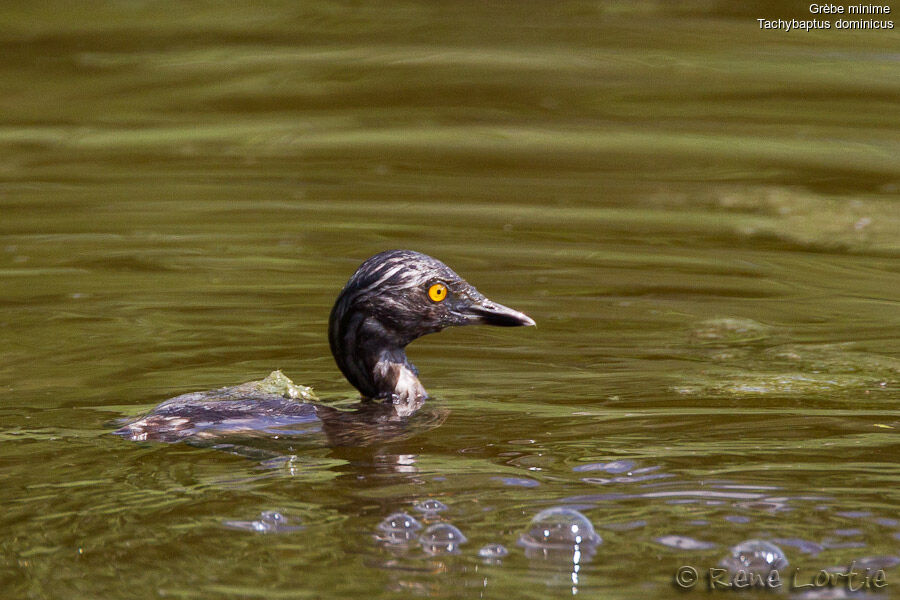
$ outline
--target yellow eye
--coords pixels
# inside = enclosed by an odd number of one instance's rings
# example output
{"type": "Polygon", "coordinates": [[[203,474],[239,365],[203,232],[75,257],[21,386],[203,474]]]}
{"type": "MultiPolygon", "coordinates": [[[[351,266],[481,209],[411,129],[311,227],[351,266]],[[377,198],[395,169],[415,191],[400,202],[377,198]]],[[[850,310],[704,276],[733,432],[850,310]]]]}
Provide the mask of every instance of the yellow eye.
{"type": "Polygon", "coordinates": [[[428,295],[431,300],[435,302],[441,302],[446,298],[447,294],[447,288],[444,284],[436,283],[431,286],[428,290],[428,295]]]}

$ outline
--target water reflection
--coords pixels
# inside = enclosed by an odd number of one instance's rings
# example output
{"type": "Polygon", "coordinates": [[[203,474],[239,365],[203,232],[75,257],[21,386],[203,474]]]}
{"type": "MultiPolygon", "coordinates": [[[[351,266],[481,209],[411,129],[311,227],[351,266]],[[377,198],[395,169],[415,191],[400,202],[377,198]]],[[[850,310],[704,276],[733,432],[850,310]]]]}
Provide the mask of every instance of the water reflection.
{"type": "Polygon", "coordinates": [[[249,448],[248,444],[232,440],[283,440],[287,444],[304,441],[304,437],[323,432],[330,446],[361,447],[404,440],[440,426],[450,412],[429,402],[427,410],[418,409],[400,414],[392,403],[364,400],[348,407],[338,408],[317,402],[311,388],[296,385],[278,370],[262,380],[206,391],[183,394],[162,403],[145,416],[125,423],[113,433],[132,441],[183,442],[226,449],[249,448]]]}
{"type": "MultiPolygon", "coordinates": [[[[367,446],[402,441],[427,432],[440,426],[448,418],[449,410],[429,403],[422,409],[410,416],[398,416],[391,405],[385,403],[364,401],[346,410],[323,405],[316,405],[316,414],[321,420],[323,430],[330,446],[367,446]]],[[[398,460],[399,467],[402,461],[398,460]]]]}
{"type": "Polygon", "coordinates": [[[716,543],[699,540],[687,536],[677,535],[667,535],[654,539],[657,543],[671,548],[690,551],[707,550],[716,547],[716,543]]]}

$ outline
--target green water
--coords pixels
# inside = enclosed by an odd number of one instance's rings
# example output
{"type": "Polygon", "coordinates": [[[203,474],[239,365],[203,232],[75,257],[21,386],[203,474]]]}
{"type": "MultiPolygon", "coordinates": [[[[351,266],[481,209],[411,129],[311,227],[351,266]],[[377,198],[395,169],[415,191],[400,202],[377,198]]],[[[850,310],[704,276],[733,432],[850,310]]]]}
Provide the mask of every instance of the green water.
{"type": "MultiPolygon", "coordinates": [[[[677,3],[510,2],[298,3],[5,3],[0,9],[0,585],[3,598],[535,598],[554,597],[669,598],[677,566],[714,567],[731,546],[750,538],[778,540],[790,563],[807,573],[865,557],[888,566],[900,555],[898,432],[900,425],[900,32],[761,32],[756,18],[810,18],[806,3],[696,1],[677,3]],[[325,325],[335,295],[362,259],[388,248],[412,248],[438,257],[493,299],[532,315],[537,329],[457,329],[414,342],[409,351],[444,423],[421,435],[359,447],[331,447],[320,437],[283,441],[266,460],[188,445],[138,444],[109,435],[116,418],[139,415],[167,397],[261,378],[276,368],[339,405],[355,398],[330,358],[325,325]],[[604,543],[580,563],[527,558],[515,541],[537,511],[559,505],[576,507],[592,520],[604,543]],[[387,548],[374,537],[383,517],[430,497],[449,505],[439,518],[460,528],[469,539],[457,556],[387,548]],[[225,525],[258,517],[276,510],[300,528],[265,534],[225,525]],[[501,542],[511,554],[495,565],[477,557],[479,547],[501,542]]],[[[887,569],[886,598],[899,594],[900,569],[887,569]]]]}

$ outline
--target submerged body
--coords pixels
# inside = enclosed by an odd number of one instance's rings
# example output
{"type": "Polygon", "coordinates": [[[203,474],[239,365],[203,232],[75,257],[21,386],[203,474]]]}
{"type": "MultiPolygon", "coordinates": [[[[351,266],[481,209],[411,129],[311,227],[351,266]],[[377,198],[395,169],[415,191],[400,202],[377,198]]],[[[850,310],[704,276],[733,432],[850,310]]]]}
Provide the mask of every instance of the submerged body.
{"type": "Polygon", "coordinates": [[[118,429],[113,433],[137,441],[153,440],[173,442],[188,438],[201,439],[220,437],[233,433],[256,431],[267,434],[307,433],[316,430],[319,421],[311,388],[295,385],[278,370],[263,380],[207,391],[187,393],[170,399],[158,405],[151,413],[118,429]],[[299,432],[293,426],[304,425],[299,432]]]}
{"type": "Polygon", "coordinates": [[[264,380],[216,390],[185,394],[162,403],[147,415],[120,428],[115,433],[134,440],[179,441],[183,439],[201,439],[249,432],[295,434],[315,430],[318,422],[327,430],[351,427],[350,415],[360,415],[365,426],[383,427],[416,413],[428,396],[415,368],[406,357],[405,346],[419,337],[452,326],[483,324],[502,326],[527,326],[535,323],[526,315],[490,301],[443,263],[424,254],[406,250],[392,250],[373,256],[359,267],[339,295],[329,318],[329,340],[332,353],[340,370],[365,399],[385,401],[364,405],[356,411],[341,411],[315,403],[311,389],[295,385],[277,371],[264,380]]]}

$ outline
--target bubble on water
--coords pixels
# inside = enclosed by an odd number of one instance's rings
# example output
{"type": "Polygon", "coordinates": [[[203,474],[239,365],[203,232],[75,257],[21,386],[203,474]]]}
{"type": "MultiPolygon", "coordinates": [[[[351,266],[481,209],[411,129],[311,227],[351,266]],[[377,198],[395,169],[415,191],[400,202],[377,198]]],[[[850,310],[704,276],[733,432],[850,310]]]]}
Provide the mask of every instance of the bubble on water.
{"type": "Polygon", "coordinates": [[[379,532],[378,539],[388,544],[407,545],[416,539],[416,532],[422,529],[422,524],[417,521],[414,517],[403,512],[395,512],[384,519],[377,527],[379,532]]]}
{"type": "Polygon", "coordinates": [[[576,510],[563,507],[554,507],[540,512],[531,521],[528,531],[522,534],[519,539],[519,544],[527,548],[560,549],[569,549],[582,545],[596,545],[602,543],[601,537],[596,533],[592,524],[586,516],[576,510]]]}
{"type": "Polygon", "coordinates": [[[415,504],[415,510],[425,513],[436,513],[448,510],[448,506],[438,500],[432,499],[426,499],[415,504]]]}
{"type": "Polygon", "coordinates": [[[508,555],[508,550],[503,545],[496,543],[492,543],[484,546],[479,550],[478,555],[483,558],[490,559],[495,559],[504,557],[508,555]]]}
{"type": "Polygon", "coordinates": [[[775,569],[780,570],[788,566],[788,562],[783,551],[773,543],[762,540],[747,540],[731,548],[730,555],[722,559],[719,565],[734,573],[743,570],[751,570],[759,572],[768,571],[775,569]]]}
{"type": "Polygon", "coordinates": [[[415,532],[423,527],[415,518],[408,514],[403,512],[398,512],[390,515],[383,520],[377,527],[380,531],[389,532],[405,532],[410,531],[415,532]]]}
{"type": "Polygon", "coordinates": [[[239,529],[263,533],[282,533],[296,531],[303,529],[303,527],[298,525],[292,525],[289,519],[277,511],[263,511],[260,515],[258,519],[250,521],[230,520],[224,522],[224,526],[234,529],[239,529]]]}
{"type": "Polygon", "coordinates": [[[390,515],[377,525],[379,532],[378,539],[389,544],[406,545],[415,539],[418,531],[423,527],[415,518],[408,514],[403,512],[398,512],[390,515]]]}
{"type": "Polygon", "coordinates": [[[263,511],[260,515],[260,520],[264,522],[270,523],[276,525],[280,524],[284,524],[286,521],[285,517],[280,513],[276,511],[263,511]]]}
{"type": "Polygon", "coordinates": [[[439,523],[429,526],[420,536],[419,541],[425,551],[430,554],[454,554],[459,552],[459,545],[467,542],[467,538],[459,529],[452,525],[447,523],[439,523]]]}
{"type": "Polygon", "coordinates": [[[570,573],[573,584],[577,584],[579,570],[583,564],[589,562],[593,557],[602,541],[601,537],[596,533],[592,524],[586,516],[571,507],[555,507],[540,512],[532,519],[527,531],[521,534],[517,543],[523,547],[526,557],[532,560],[547,561],[566,568],[570,573]]]}

